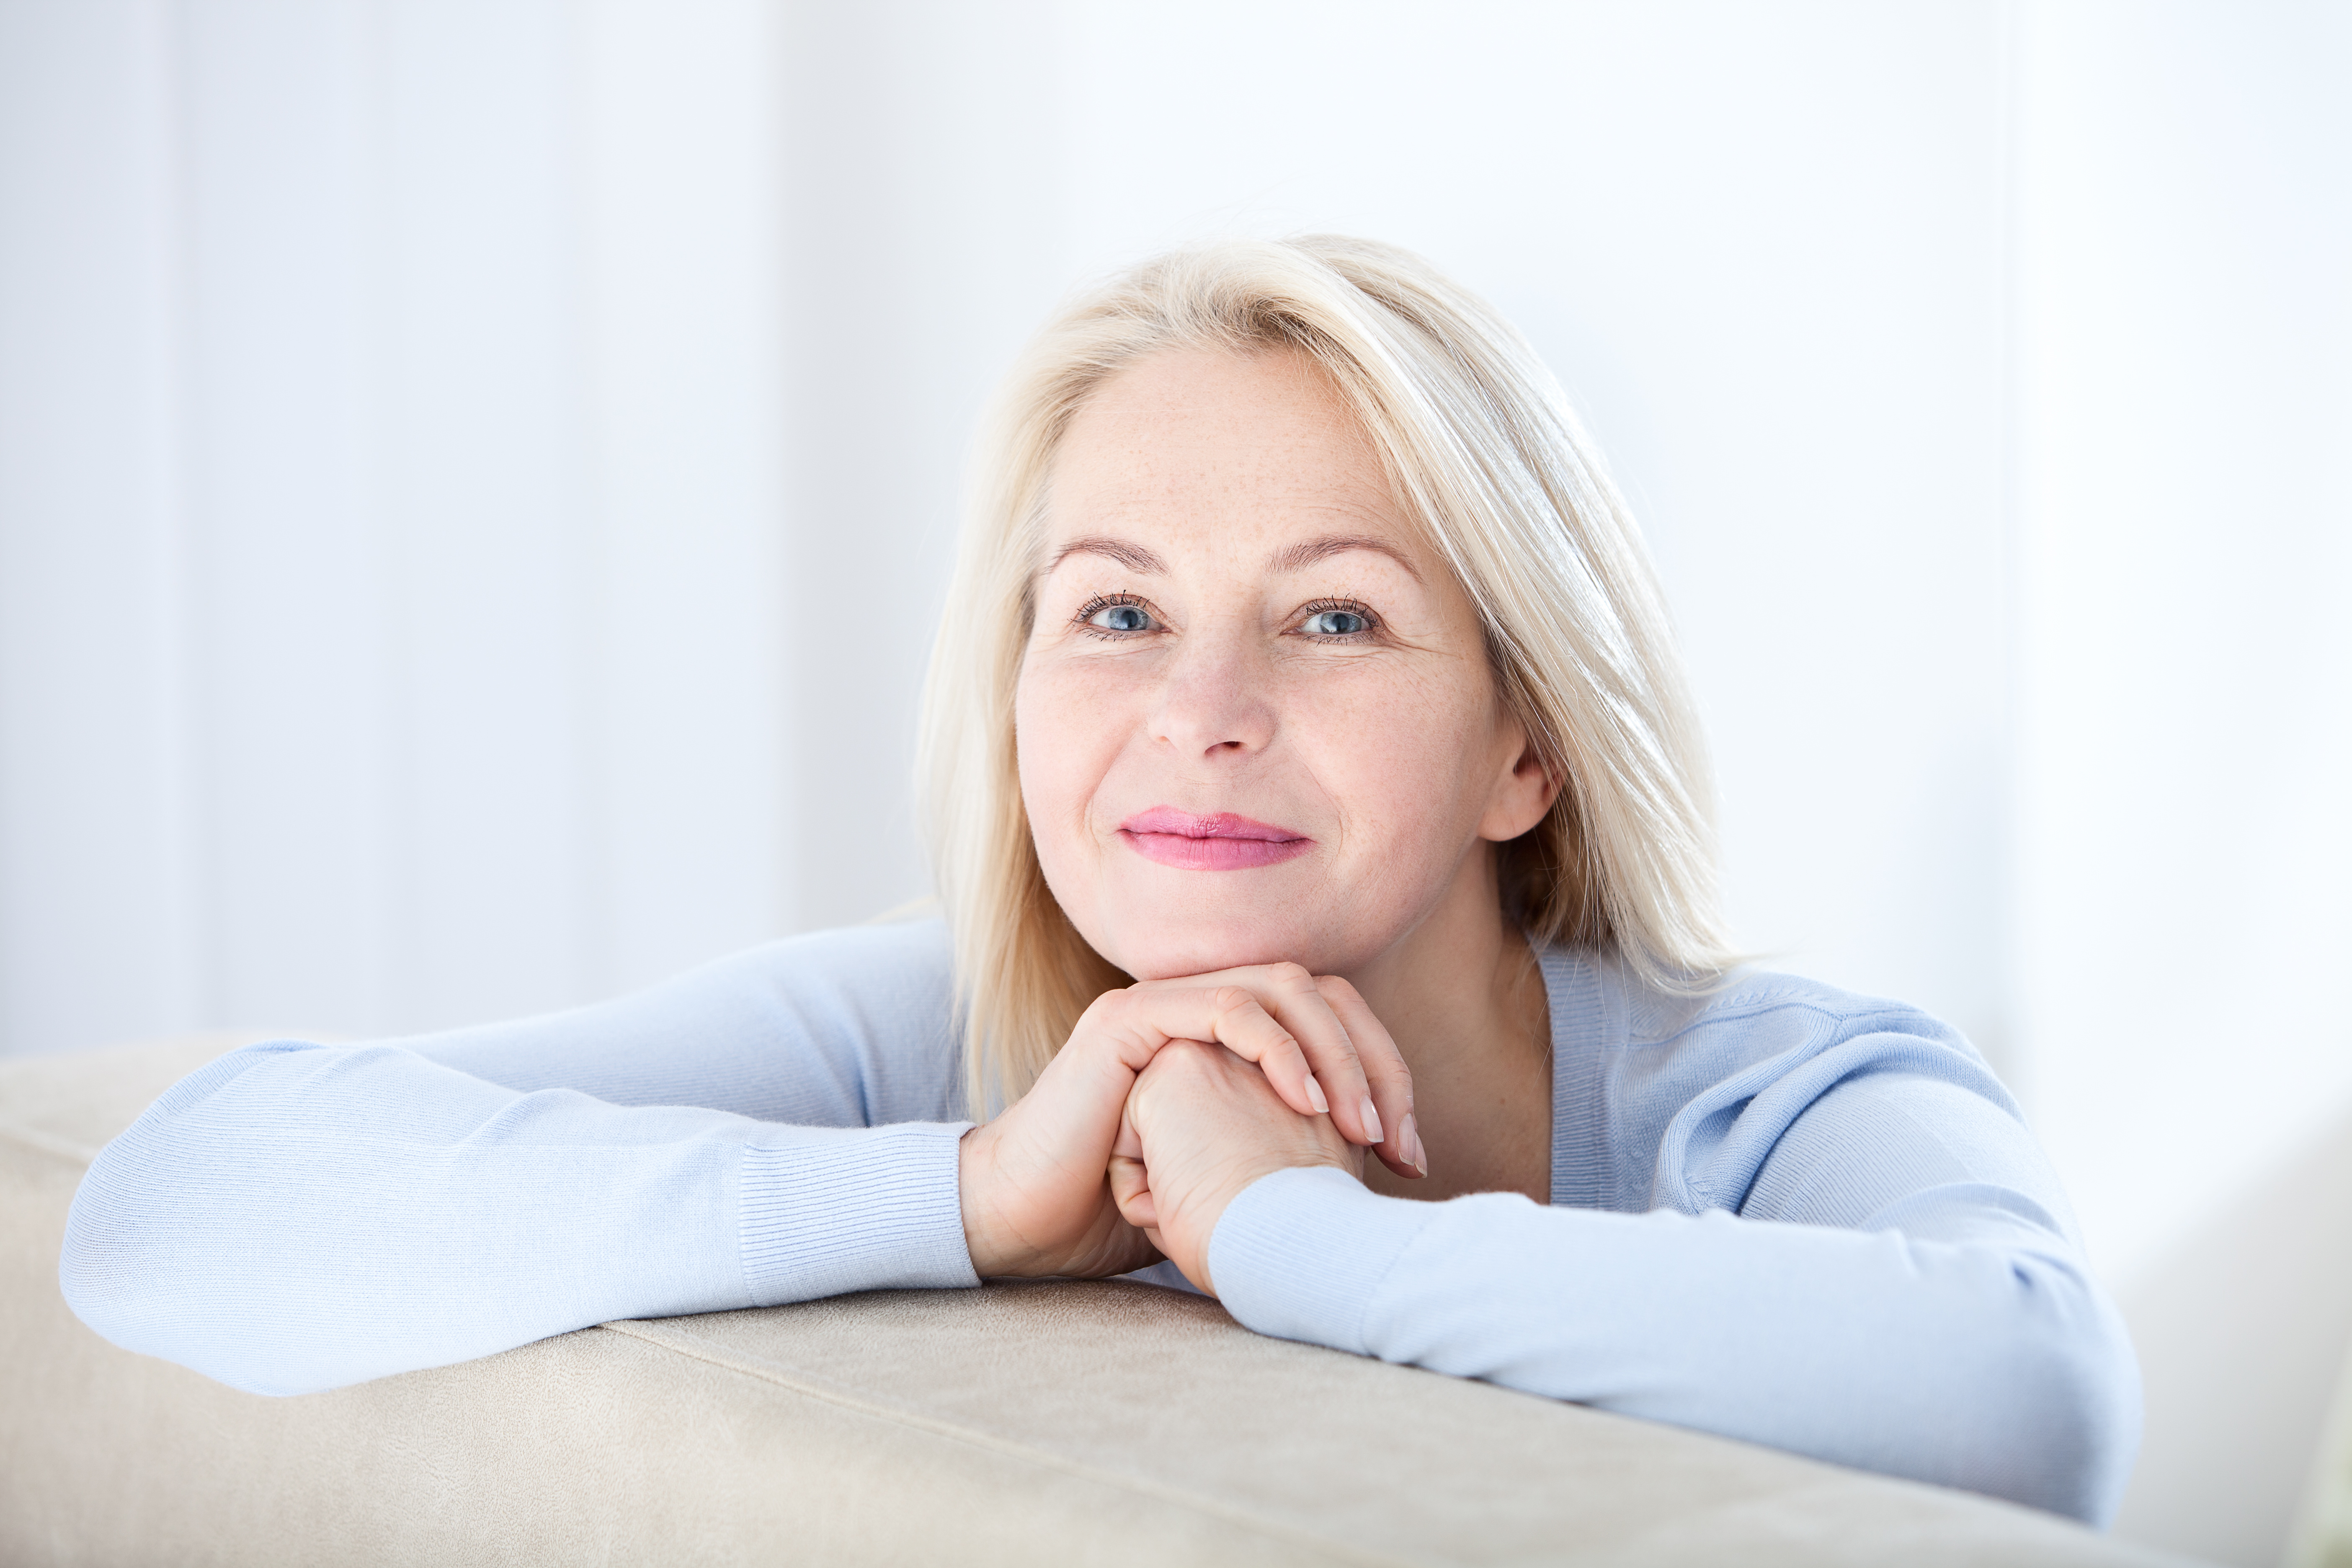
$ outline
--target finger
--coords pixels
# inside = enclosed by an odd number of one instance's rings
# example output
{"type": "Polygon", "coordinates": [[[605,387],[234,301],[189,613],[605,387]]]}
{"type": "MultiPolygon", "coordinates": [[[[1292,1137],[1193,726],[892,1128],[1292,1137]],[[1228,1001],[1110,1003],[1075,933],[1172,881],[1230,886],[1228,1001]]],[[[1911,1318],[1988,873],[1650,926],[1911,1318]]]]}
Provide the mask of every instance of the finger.
{"type": "Polygon", "coordinates": [[[1110,1156],[1140,1163],[1144,1152],[1141,1136],[1134,1122],[1131,1100],[1121,1110],[1110,1156]]]}
{"type": "MultiPolygon", "coordinates": [[[[1191,978],[1192,984],[1221,984],[1244,988],[1289,1036],[1304,1062],[1306,1105],[1291,1091],[1284,1058],[1262,1059],[1244,1042],[1219,1040],[1247,1059],[1256,1060],[1293,1110],[1328,1112],[1344,1137],[1358,1144],[1376,1144],[1391,1131],[1375,1100],[1349,1028],[1329,1005],[1314,976],[1301,964],[1288,963],[1233,969],[1191,978]]],[[[1392,1055],[1394,1048],[1383,1030],[1379,1037],[1392,1055]]]]}
{"type": "Polygon", "coordinates": [[[1320,994],[1356,1043],[1358,1058],[1378,1107],[1385,1137],[1374,1145],[1384,1164],[1401,1177],[1414,1178],[1426,1175],[1427,1166],[1414,1110],[1412,1078],[1392,1037],[1350,983],[1339,976],[1322,976],[1316,981],[1320,994]]]}
{"type": "Polygon", "coordinates": [[[1315,1076],[1326,1092],[1334,1125],[1352,1142],[1370,1146],[1381,1142],[1388,1129],[1372,1093],[1372,1086],[1350,1026],[1330,1005],[1317,979],[1300,964],[1287,963],[1266,966],[1257,973],[1257,993],[1280,1023],[1298,1039],[1315,1076]]]}
{"type": "Polygon", "coordinates": [[[1150,1185],[1147,1168],[1139,1159],[1125,1156],[1114,1156],[1108,1165],[1108,1180],[1113,1200],[1122,1218],[1130,1226],[1148,1232],[1156,1229],[1158,1215],[1150,1185]]]}
{"type": "Polygon", "coordinates": [[[1089,1186],[1099,1181],[1138,1070],[1150,1060],[1150,1049],[1137,1050],[1120,1039],[1124,994],[1113,992],[1097,1000],[1082,1017],[1064,1049],[1055,1054],[1024,1095],[998,1120],[1019,1122],[1024,1135],[1014,1141],[1014,1149],[1037,1165],[1068,1166],[1073,1179],[1082,1177],[1089,1186]]]}
{"type": "Polygon", "coordinates": [[[1139,1071],[1160,1047],[1176,1039],[1213,1043],[1258,1066],[1285,1103],[1302,1115],[1319,1115],[1327,1102],[1297,1038],[1269,1013],[1251,988],[1239,983],[1204,985],[1134,987],[1125,994],[1126,1005],[1116,1016],[1106,1016],[1105,1024],[1121,1033],[1120,1055],[1139,1071]]]}
{"type": "Polygon", "coordinates": [[[1326,1087],[1318,1082],[1307,1051],[1298,1035],[1276,1016],[1255,988],[1236,984],[1213,987],[1209,994],[1213,1008],[1213,1032],[1194,1037],[1217,1043],[1243,1059],[1255,1063],[1289,1108],[1305,1115],[1325,1114],[1329,1105],[1326,1087]]]}
{"type": "Polygon", "coordinates": [[[1156,1205],[1152,1203],[1141,1138],[1129,1111],[1123,1110],[1106,1173],[1112,1201],[1125,1221],[1139,1229],[1149,1229],[1157,1224],[1156,1205]]]}
{"type": "Polygon", "coordinates": [[[1171,1040],[1211,1041],[1259,1066],[1284,1101],[1301,1115],[1317,1115],[1322,1097],[1297,1040],[1241,985],[1172,984],[1152,982],[1105,994],[1087,1009],[1063,1051],[1057,1052],[1017,1106],[1027,1138],[1016,1141],[1033,1158],[1093,1187],[1099,1183],[1137,1074],[1171,1040]]]}

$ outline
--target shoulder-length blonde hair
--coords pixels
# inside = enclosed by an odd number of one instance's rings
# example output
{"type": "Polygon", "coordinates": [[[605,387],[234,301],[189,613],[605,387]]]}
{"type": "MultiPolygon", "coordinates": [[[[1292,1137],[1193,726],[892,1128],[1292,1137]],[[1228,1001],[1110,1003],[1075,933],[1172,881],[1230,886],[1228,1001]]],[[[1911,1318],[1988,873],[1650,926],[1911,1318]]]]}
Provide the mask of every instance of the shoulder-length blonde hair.
{"type": "Polygon", "coordinates": [[[940,897],[951,929],[971,1114],[982,1117],[1024,1093],[1096,995],[1129,980],[1087,945],[1046,887],[1019,793],[1014,690],[1032,629],[1051,460],[1074,413],[1105,380],[1141,356],[1169,348],[1290,349],[1313,357],[1362,420],[1400,496],[1476,605],[1500,691],[1563,788],[1538,826],[1502,848],[1503,896],[1533,942],[1608,949],[1647,982],[1676,990],[1704,988],[1732,961],[1717,918],[1711,799],[1702,738],[1654,576],[1637,531],[1552,376],[1508,323],[1415,255],[1363,239],[1316,235],[1283,241],[1234,240],[1152,258],[1075,300],[1043,329],[1003,384],[981,434],[966,529],[927,680],[920,758],[940,897]]]}

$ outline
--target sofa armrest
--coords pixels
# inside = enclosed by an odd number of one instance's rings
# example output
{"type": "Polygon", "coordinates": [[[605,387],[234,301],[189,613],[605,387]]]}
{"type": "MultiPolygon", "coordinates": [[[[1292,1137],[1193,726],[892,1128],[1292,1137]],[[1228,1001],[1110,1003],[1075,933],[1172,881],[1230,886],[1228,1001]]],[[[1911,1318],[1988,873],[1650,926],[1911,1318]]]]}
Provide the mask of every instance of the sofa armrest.
{"type": "Polygon", "coordinates": [[[100,1341],[64,1307],[56,1280],[66,1209],[89,1155],[178,1076],[252,1037],[236,1035],[72,1057],[0,1061],[0,1559],[11,1563],[1615,1563],[2116,1564],[2153,1560],[2072,1523],[1993,1500],[1841,1469],[1776,1452],[1249,1333],[1206,1300],[1126,1281],[994,1284],[975,1291],[877,1292],[762,1310],[604,1325],[460,1365],[289,1400],[249,1396],[100,1341]]]}

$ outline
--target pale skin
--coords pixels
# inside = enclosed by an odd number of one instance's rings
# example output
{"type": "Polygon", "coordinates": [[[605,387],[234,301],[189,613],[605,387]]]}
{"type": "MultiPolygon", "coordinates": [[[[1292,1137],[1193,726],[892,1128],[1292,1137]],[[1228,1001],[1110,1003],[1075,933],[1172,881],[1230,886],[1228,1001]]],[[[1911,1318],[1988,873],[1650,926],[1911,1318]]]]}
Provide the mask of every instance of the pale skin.
{"type": "Polygon", "coordinates": [[[1048,885],[1082,937],[1139,984],[1098,998],[1027,1096],[962,1141],[962,1212],[974,1265],[982,1276],[1114,1274],[1167,1257],[1209,1291],[1208,1238],[1232,1198],[1257,1178],[1289,1166],[1333,1165],[1387,1194],[1434,1199],[1486,1190],[1550,1199],[1550,1096],[1548,1003],[1526,942],[1499,905],[1496,847],[1538,823],[1559,787],[1498,693],[1473,604],[1392,493],[1376,450],[1325,374],[1301,353],[1180,349],[1141,358],[1102,384],[1076,416],[1057,449],[1015,715],[1024,802],[1048,885]],[[1155,808],[1278,826],[1288,858],[1235,868],[1166,864],[1121,826],[1155,808]]]}

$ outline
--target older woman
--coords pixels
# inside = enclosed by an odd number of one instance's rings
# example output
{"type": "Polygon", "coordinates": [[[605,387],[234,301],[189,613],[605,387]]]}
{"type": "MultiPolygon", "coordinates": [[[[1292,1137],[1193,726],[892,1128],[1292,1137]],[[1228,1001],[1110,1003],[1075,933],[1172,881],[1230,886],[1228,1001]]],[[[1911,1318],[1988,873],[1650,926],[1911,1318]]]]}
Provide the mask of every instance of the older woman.
{"type": "Polygon", "coordinates": [[[2137,1432],[2137,1375],[2118,1320],[2084,1268],[2058,1185],[2005,1090],[1955,1031],[1905,1006],[1737,965],[1717,930],[1701,742],[1640,539],[1546,373],[1504,322],[1411,256],[1357,240],[1225,244],[1157,259],[1080,301],[1045,331],[1002,398],[932,671],[925,745],[946,918],[826,933],[754,950],[636,996],[557,1016],[383,1045],[264,1045],[227,1056],[176,1086],[94,1163],[77,1200],[61,1271],[68,1300],[107,1337],[257,1392],[297,1393],[464,1359],[595,1322],[1007,1276],[1129,1274],[1213,1292],[1252,1328],[2105,1520],[2120,1494],[2137,1432]]]}

